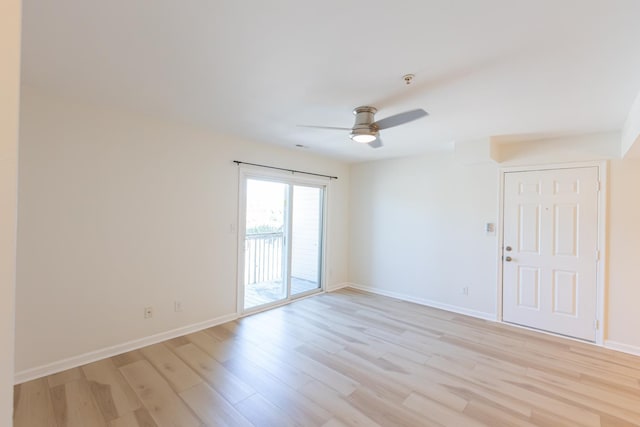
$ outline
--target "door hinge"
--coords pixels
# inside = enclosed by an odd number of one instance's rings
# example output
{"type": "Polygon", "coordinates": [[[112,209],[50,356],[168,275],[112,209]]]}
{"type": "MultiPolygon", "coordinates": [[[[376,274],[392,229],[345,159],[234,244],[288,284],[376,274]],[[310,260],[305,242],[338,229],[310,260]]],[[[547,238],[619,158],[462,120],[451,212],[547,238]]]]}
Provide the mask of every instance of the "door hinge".
{"type": "Polygon", "coordinates": [[[599,330],[599,321],[600,320],[596,319],[594,321],[594,328],[595,330],[599,330]]]}
{"type": "Polygon", "coordinates": [[[601,181],[598,180],[597,183],[596,187],[596,191],[599,192],[601,191],[601,181]]]}
{"type": "Polygon", "coordinates": [[[600,251],[597,249],[596,248],[595,255],[595,261],[598,262],[600,261],[600,251]]]}

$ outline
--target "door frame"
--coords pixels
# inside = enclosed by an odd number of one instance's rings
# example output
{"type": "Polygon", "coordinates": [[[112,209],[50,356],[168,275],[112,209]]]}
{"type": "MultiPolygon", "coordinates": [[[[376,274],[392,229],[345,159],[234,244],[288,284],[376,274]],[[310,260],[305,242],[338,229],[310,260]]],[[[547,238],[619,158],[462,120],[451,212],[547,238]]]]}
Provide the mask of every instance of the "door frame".
{"type": "MultiPolygon", "coordinates": [[[[330,179],[327,178],[297,174],[290,172],[264,168],[250,165],[241,164],[238,168],[238,210],[237,233],[236,294],[236,312],[241,316],[252,314],[286,304],[292,301],[310,296],[317,293],[326,292],[326,257],[328,221],[329,187],[330,179]],[[291,296],[289,289],[289,294],[285,299],[262,305],[246,310],[244,308],[244,244],[246,236],[246,180],[251,178],[295,185],[309,186],[322,188],[323,192],[321,219],[320,253],[319,286],[318,290],[311,290],[291,296]]],[[[290,248],[283,256],[287,256],[287,271],[290,267],[290,248]]],[[[290,229],[292,218],[285,218],[288,223],[287,228],[290,229]]],[[[290,286],[290,278],[286,277],[288,290],[290,286]]],[[[292,244],[289,240],[288,245],[292,244]]]]}
{"type": "MultiPolygon", "coordinates": [[[[608,160],[601,161],[577,162],[539,165],[510,166],[499,168],[499,221],[497,245],[498,282],[496,320],[501,323],[506,323],[503,318],[503,293],[504,281],[503,274],[504,222],[504,201],[505,193],[504,188],[505,174],[513,172],[525,172],[564,169],[573,169],[591,167],[596,167],[598,172],[599,188],[597,199],[598,203],[597,210],[597,246],[598,256],[596,268],[596,324],[595,344],[603,347],[607,320],[605,315],[606,289],[605,283],[606,253],[606,213],[608,165],[608,160]]],[[[544,333],[547,331],[539,331],[544,333]]]]}

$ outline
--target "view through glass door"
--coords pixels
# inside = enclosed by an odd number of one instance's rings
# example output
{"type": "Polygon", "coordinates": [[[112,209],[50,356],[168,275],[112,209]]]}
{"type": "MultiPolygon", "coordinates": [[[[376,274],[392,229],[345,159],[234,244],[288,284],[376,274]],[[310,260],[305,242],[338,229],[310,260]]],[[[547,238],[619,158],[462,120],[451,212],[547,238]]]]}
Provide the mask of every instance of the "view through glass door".
{"type": "Polygon", "coordinates": [[[255,178],[245,178],[245,216],[243,286],[243,311],[265,306],[318,291],[321,287],[324,188],[319,186],[313,186],[255,178]]]}

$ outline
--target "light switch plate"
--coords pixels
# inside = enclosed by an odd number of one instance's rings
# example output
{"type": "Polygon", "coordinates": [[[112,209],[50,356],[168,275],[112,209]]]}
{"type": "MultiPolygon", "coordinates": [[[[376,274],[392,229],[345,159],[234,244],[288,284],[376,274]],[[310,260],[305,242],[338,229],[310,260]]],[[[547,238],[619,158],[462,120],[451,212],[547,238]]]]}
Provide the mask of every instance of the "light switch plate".
{"type": "Polygon", "coordinates": [[[495,235],[495,224],[490,222],[486,222],[488,223],[485,223],[485,233],[488,235],[495,235]]]}

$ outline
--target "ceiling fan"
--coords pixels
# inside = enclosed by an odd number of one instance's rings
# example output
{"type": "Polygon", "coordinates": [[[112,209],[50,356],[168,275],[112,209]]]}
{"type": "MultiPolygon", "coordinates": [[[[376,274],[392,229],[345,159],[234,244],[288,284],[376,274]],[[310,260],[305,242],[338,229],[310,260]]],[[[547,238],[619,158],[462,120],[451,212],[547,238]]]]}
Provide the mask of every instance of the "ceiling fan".
{"type": "Polygon", "coordinates": [[[373,148],[379,148],[383,145],[378,131],[404,124],[428,115],[426,111],[422,109],[416,109],[397,114],[374,122],[374,116],[377,111],[376,108],[369,106],[361,106],[354,109],[352,113],[356,116],[354,126],[351,128],[320,126],[312,126],[298,125],[302,127],[337,130],[345,130],[350,131],[349,135],[352,140],[359,143],[367,144],[373,148]]]}

